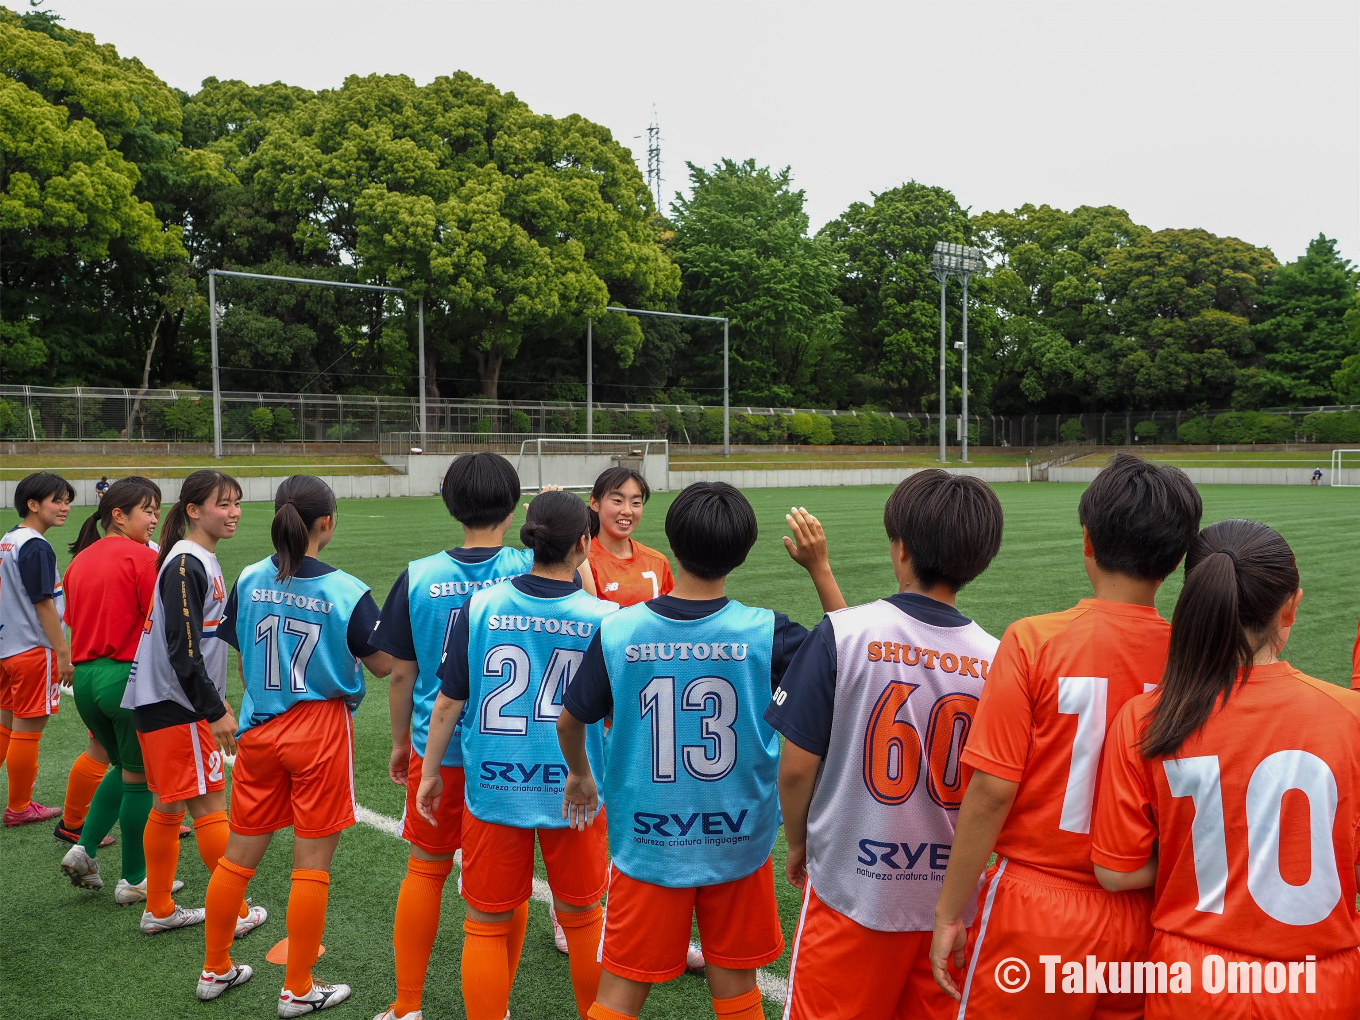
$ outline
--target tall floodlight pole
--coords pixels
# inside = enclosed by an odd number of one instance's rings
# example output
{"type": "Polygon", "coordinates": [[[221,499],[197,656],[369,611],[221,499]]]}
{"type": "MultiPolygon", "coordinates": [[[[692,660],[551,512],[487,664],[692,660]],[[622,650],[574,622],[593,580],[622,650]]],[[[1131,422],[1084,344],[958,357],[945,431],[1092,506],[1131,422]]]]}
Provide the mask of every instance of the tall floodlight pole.
{"type": "Polygon", "coordinates": [[[946,285],[950,276],[962,276],[964,293],[963,326],[963,340],[957,345],[962,352],[962,394],[961,449],[963,462],[967,462],[967,288],[969,276],[981,270],[985,264],[979,249],[941,240],[936,244],[931,261],[932,274],[939,280],[941,287],[940,313],[941,317],[940,338],[940,364],[939,368],[940,396],[939,413],[940,417],[939,458],[941,463],[946,462],[946,408],[947,394],[946,371],[946,285]]]}
{"type": "Polygon", "coordinates": [[[587,378],[586,421],[587,453],[593,453],[593,320],[588,315],[587,322],[587,345],[586,360],[587,378]]]}
{"type": "Polygon", "coordinates": [[[423,452],[427,448],[426,369],[424,318],[424,300],[422,295],[418,300],[418,345],[419,367],[419,420],[420,447],[423,452]]]}
{"type": "Polygon", "coordinates": [[[939,371],[939,427],[938,431],[939,447],[939,463],[946,463],[946,400],[947,396],[946,387],[946,288],[948,273],[937,271],[936,275],[940,283],[940,348],[939,371]]]}
{"type": "Polygon", "coordinates": [[[210,327],[213,395],[214,457],[220,460],[223,456],[222,436],[220,380],[217,329],[217,306],[215,296],[215,270],[209,270],[208,281],[210,312],[210,327]]]}
{"type": "Polygon", "coordinates": [[[965,271],[962,275],[962,333],[961,356],[961,378],[962,396],[960,441],[961,445],[961,461],[968,464],[968,384],[968,289],[969,273],[965,271]]]}

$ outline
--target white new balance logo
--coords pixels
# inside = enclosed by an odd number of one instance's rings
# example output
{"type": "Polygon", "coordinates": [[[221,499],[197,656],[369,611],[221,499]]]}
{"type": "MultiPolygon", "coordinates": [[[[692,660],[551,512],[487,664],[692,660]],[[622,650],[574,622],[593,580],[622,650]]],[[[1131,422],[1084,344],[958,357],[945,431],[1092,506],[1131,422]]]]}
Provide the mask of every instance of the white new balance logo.
{"type": "Polygon", "coordinates": [[[614,581],[606,583],[604,590],[607,592],[612,592],[618,590],[619,586],[619,582],[614,581]]]}

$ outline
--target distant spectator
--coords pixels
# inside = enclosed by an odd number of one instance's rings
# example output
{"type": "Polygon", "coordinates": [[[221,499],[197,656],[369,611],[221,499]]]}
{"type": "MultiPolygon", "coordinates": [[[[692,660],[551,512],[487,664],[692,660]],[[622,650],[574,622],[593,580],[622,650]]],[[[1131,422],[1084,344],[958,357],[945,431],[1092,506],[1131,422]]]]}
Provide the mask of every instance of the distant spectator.
{"type": "Polygon", "coordinates": [[[1323,472],[1321,468],[1315,468],[1311,476],[1311,484],[1315,486],[1320,484],[1323,477],[1323,472]]]}
{"type": "Polygon", "coordinates": [[[110,487],[110,483],[106,475],[103,475],[95,485],[98,498],[102,501],[104,496],[110,487]]]}

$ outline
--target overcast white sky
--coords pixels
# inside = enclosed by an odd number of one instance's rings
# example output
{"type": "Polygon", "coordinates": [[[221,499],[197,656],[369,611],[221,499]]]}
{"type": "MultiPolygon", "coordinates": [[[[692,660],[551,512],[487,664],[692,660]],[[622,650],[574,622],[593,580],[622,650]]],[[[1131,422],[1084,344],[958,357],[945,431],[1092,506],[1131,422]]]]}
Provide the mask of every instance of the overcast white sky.
{"type": "Polygon", "coordinates": [[[209,75],[257,83],[280,80],[314,89],[338,86],[348,73],[405,73],[421,83],[461,68],[516,94],[536,110],[558,115],[577,112],[607,126],[645,163],[644,133],[655,102],[662,127],[666,195],[687,185],[685,161],[708,165],[725,156],[792,168],[815,229],[850,204],[909,179],[946,186],[975,211],[1046,203],[1066,209],[1082,204],[1114,204],[1152,228],[1199,227],[1271,247],[1281,262],[1297,257],[1320,230],[1340,240],[1343,254],[1360,262],[1360,3],[1346,2],[1089,2],[712,3],[690,2],[422,3],[403,0],[46,0],[69,24],[140,58],[169,83],[192,92],[209,75]]]}

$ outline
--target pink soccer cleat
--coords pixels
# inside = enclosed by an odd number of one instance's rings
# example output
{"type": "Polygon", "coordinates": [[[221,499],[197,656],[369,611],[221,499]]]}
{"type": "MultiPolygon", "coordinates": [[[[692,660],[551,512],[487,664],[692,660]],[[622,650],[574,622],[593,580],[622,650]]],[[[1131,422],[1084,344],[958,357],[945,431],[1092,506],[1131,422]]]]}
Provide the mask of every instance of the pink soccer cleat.
{"type": "Polygon", "coordinates": [[[31,801],[27,807],[19,811],[14,811],[6,807],[3,817],[3,824],[7,827],[13,827],[47,821],[60,816],[64,810],[60,807],[47,808],[35,801],[31,801]]]}

